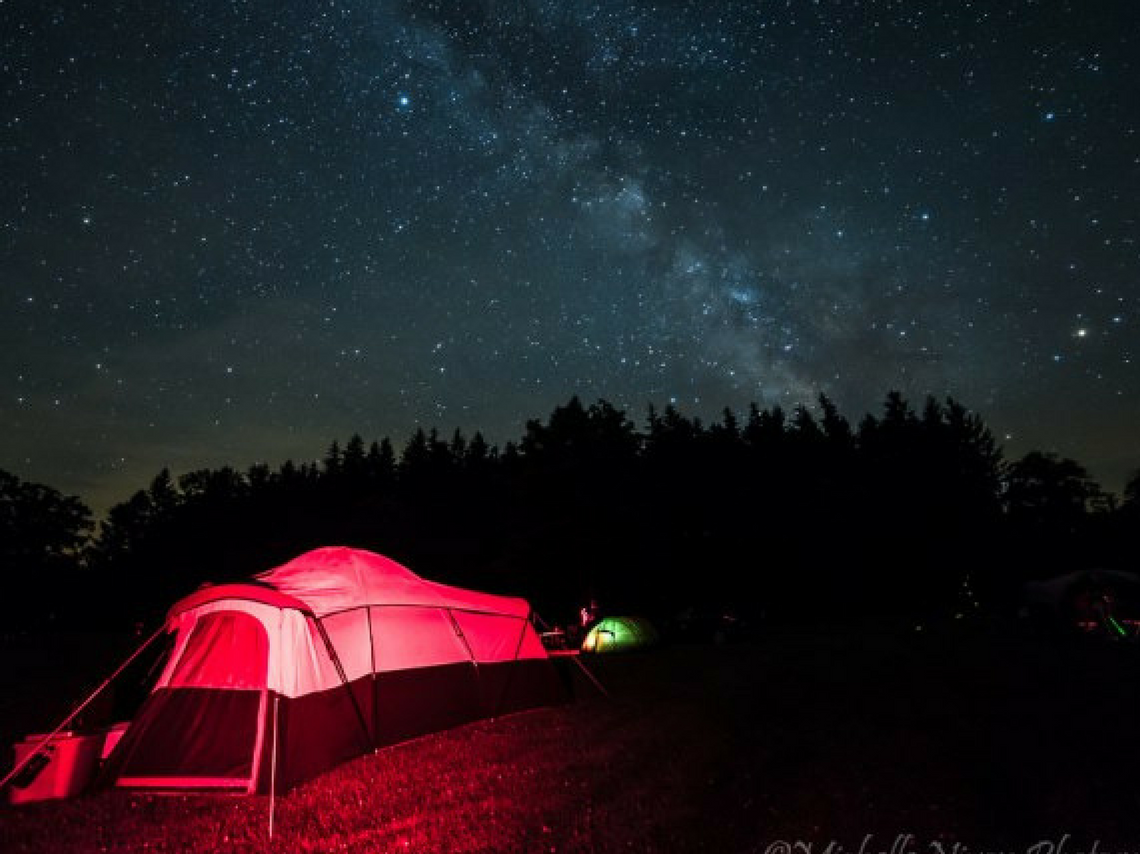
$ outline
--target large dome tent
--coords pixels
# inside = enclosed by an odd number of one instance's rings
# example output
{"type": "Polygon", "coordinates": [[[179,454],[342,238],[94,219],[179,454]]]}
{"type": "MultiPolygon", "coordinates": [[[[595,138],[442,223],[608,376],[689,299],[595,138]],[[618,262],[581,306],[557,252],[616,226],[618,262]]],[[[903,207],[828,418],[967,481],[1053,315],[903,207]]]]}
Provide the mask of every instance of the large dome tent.
{"type": "Polygon", "coordinates": [[[102,776],[108,785],[154,789],[210,789],[253,793],[285,788],[376,747],[470,721],[558,701],[562,696],[559,681],[531,621],[526,600],[460,589],[424,580],[396,562],[374,553],[334,546],[309,552],[248,582],[205,587],[172,606],[165,625],[173,648],[150,695],[108,758],[102,776]]]}

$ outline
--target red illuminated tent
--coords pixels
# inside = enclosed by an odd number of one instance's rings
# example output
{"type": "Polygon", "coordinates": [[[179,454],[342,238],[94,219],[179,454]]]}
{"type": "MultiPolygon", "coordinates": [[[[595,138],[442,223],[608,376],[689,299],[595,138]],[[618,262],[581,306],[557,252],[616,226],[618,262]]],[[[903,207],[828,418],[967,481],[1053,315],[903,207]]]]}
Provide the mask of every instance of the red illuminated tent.
{"type": "Polygon", "coordinates": [[[460,589],[426,581],[390,559],[365,551],[339,547],[314,550],[257,577],[256,582],[206,587],[175,604],[166,621],[173,647],[154,689],[108,759],[104,779],[117,786],[168,789],[216,789],[257,792],[288,787],[345,760],[380,746],[473,720],[561,700],[560,682],[532,625],[527,601],[460,589]]]}

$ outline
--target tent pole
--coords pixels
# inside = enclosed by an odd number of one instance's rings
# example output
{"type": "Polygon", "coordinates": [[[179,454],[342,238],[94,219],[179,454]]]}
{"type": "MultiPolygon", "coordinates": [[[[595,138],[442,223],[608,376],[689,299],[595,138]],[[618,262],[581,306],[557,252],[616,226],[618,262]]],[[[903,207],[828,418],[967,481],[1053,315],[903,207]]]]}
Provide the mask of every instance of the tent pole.
{"type": "Polygon", "coordinates": [[[380,737],[379,714],[379,704],[377,694],[377,674],[375,648],[372,620],[372,608],[369,604],[365,609],[368,624],[369,634],[370,666],[371,671],[370,700],[372,713],[373,753],[379,749],[375,746],[380,737]]]}
{"type": "MultiPolygon", "coordinates": [[[[509,671],[506,679],[497,699],[496,704],[492,718],[497,717],[508,692],[516,668],[512,667],[509,671]]],[[[532,611],[528,610],[528,614],[523,620],[521,629],[512,660],[512,662],[518,662],[522,644],[525,638],[526,629],[530,622],[532,611]]]]}
{"type": "Polygon", "coordinates": [[[480,705],[485,713],[487,705],[482,676],[479,669],[479,663],[474,654],[462,630],[454,616],[451,608],[445,609],[454,631],[461,641],[469,657],[476,679],[480,705]]]}
{"type": "Polygon", "coordinates": [[[273,704],[273,739],[271,747],[271,768],[269,800],[268,835],[271,841],[274,834],[275,802],[278,747],[278,713],[279,697],[275,693],[273,704]]]}
{"type": "Polygon", "coordinates": [[[363,714],[349,683],[346,674],[339,657],[323,624],[322,620],[314,615],[314,620],[316,624],[340,679],[349,697],[365,740],[367,751],[373,751],[375,746],[363,714]]]}
{"type": "Polygon", "coordinates": [[[44,751],[57,736],[92,702],[165,630],[166,626],[165,622],[140,646],[77,707],[45,738],[16,765],[0,782],[0,791],[26,767],[30,764],[35,757],[44,751]]]}

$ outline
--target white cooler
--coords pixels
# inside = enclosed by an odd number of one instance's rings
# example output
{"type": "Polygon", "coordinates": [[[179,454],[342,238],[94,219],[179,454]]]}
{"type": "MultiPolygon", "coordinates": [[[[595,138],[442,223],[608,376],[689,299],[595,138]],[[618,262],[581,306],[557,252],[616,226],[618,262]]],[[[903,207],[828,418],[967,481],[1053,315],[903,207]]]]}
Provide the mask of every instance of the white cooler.
{"type": "MultiPolygon", "coordinates": [[[[58,734],[41,754],[32,760],[32,766],[19,774],[9,787],[9,801],[14,804],[43,800],[73,797],[83,791],[93,780],[101,761],[108,755],[124,732],[127,724],[122,723],[95,733],[78,735],[71,731],[64,731],[58,734]],[[33,777],[33,768],[41,769],[33,777]]],[[[14,767],[21,762],[45,740],[47,734],[32,734],[14,745],[14,767]]]]}

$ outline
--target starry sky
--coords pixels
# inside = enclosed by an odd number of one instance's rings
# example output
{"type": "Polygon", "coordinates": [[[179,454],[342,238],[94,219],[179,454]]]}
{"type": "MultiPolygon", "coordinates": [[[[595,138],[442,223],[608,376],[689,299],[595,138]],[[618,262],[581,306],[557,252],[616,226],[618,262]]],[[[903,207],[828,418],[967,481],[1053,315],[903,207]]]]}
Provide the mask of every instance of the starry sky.
{"type": "Polygon", "coordinates": [[[878,407],[887,390],[955,397],[984,415],[1011,457],[1039,447],[1077,458],[1110,490],[1140,465],[1140,10],[1135,2],[916,0],[657,0],[277,0],[273,2],[0,0],[0,467],[82,497],[100,511],[146,485],[157,471],[320,458],[333,437],[391,435],[399,447],[417,425],[480,430],[501,444],[572,395],[610,400],[642,423],[648,402],[704,417],[753,402],[791,406],[826,392],[853,418],[878,407]]]}

